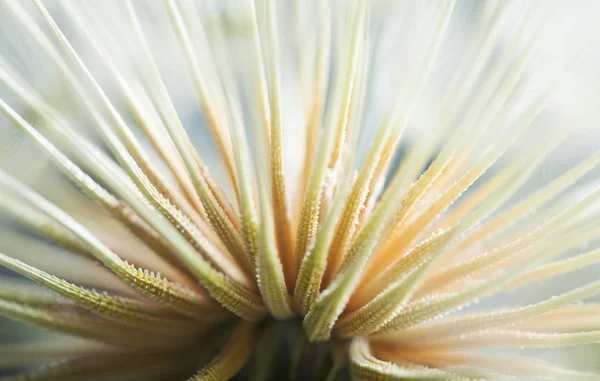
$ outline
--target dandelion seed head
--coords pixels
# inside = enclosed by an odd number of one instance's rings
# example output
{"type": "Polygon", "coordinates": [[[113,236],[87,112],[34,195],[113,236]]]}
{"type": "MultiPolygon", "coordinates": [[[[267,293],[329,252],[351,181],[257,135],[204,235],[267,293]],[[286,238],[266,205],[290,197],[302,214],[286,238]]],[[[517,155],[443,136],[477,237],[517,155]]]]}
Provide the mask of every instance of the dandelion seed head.
{"type": "Polygon", "coordinates": [[[17,322],[19,339],[6,340],[0,323],[0,379],[162,380],[291,379],[362,380],[597,379],[592,353],[578,363],[565,360],[570,353],[600,342],[598,262],[600,193],[597,112],[600,78],[596,73],[598,29],[592,13],[575,10],[586,2],[446,1],[442,2],[336,1],[285,2],[280,0],[124,2],[0,0],[0,264],[0,315],[17,322]],[[552,349],[548,355],[532,354],[535,348],[552,349]]]}

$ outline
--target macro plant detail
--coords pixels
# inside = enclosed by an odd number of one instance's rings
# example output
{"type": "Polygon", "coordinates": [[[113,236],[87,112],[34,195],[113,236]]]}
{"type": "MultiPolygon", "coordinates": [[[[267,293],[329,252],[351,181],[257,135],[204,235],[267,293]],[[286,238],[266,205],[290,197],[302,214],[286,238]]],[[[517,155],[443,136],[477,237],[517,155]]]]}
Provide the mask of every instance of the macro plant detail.
{"type": "Polygon", "coordinates": [[[400,380],[599,380],[600,368],[571,362],[566,353],[579,348],[598,358],[600,338],[598,265],[600,261],[600,194],[598,145],[542,183],[534,177],[582,132],[600,131],[593,118],[599,98],[598,75],[583,82],[575,80],[599,36],[583,28],[581,41],[567,44],[573,52],[548,57],[547,34],[554,34],[568,1],[480,1],[469,32],[461,31],[471,3],[464,1],[400,1],[385,5],[364,1],[308,1],[246,0],[224,5],[217,1],[112,2],[0,0],[6,23],[0,44],[0,266],[0,316],[41,328],[23,339],[0,345],[0,380],[225,380],[229,379],[400,380]]]}

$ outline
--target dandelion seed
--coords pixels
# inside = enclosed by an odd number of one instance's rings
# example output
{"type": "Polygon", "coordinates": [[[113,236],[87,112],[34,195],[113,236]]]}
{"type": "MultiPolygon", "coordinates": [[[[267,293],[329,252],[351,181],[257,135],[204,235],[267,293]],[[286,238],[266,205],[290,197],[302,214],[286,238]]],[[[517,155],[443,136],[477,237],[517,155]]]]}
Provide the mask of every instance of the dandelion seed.
{"type": "Polygon", "coordinates": [[[24,339],[5,341],[0,321],[0,380],[225,380],[229,379],[390,380],[600,380],[600,369],[545,360],[527,352],[533,348],[553,349],[563,355],[575,347],[600,343],[599,307],[600,283],[594,276],[600,263],[600,188],[597,175],[600,157],[597,143],[543,181],[533,178],[574,140],[581,143],[598,130],[592,111],[598,109],[598,75],[577,79],[594,62],[589,47],[597,45],[597,27],[576,19],[576,39],[560,45],[555,26],[574,22],[564,12],[574,6],[570,2],[423,2],[311,1],[249,0],[238,2],[164,0],[160,3],[1,0],[0,81],[0,267],[0,315],[17,322],[24,339]],[[529,292],[541,283],[545,290],[529,292]]]}

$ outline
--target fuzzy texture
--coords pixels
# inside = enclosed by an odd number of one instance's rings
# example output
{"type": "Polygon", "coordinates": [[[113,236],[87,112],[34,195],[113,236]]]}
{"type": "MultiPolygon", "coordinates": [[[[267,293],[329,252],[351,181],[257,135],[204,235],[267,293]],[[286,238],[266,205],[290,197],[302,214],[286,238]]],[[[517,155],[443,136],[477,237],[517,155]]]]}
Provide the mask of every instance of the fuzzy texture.
{"type": "Polygon", "coordinates": [[[0,46],[0,262],[0,315],[38,327],[25,339],[0,344],[0,380],[225,380],[229,379],[418,380],[598,380],[600,369],[580,360],[578,365],[554,361],[581,347],[593,362],[600,339],[598,266],[600,262],[600,192],[597,112],[599,79],[588,72],[596,61],[597,26],[583,18],[574,26],[569,1],[409,2],[248,0],[232,3],[166,0],[162,3],[0,0],[7,37],[0,46]],[[591,146],[569,160],[573,143],[591,146]],[[46,81],[39,81],[31,62],[43,65],[46,81]],[[578,38],[561,41],[555,30],[578,38]],[[537,175],[549,166],[552,172],[542,179],[537,175]]]}

